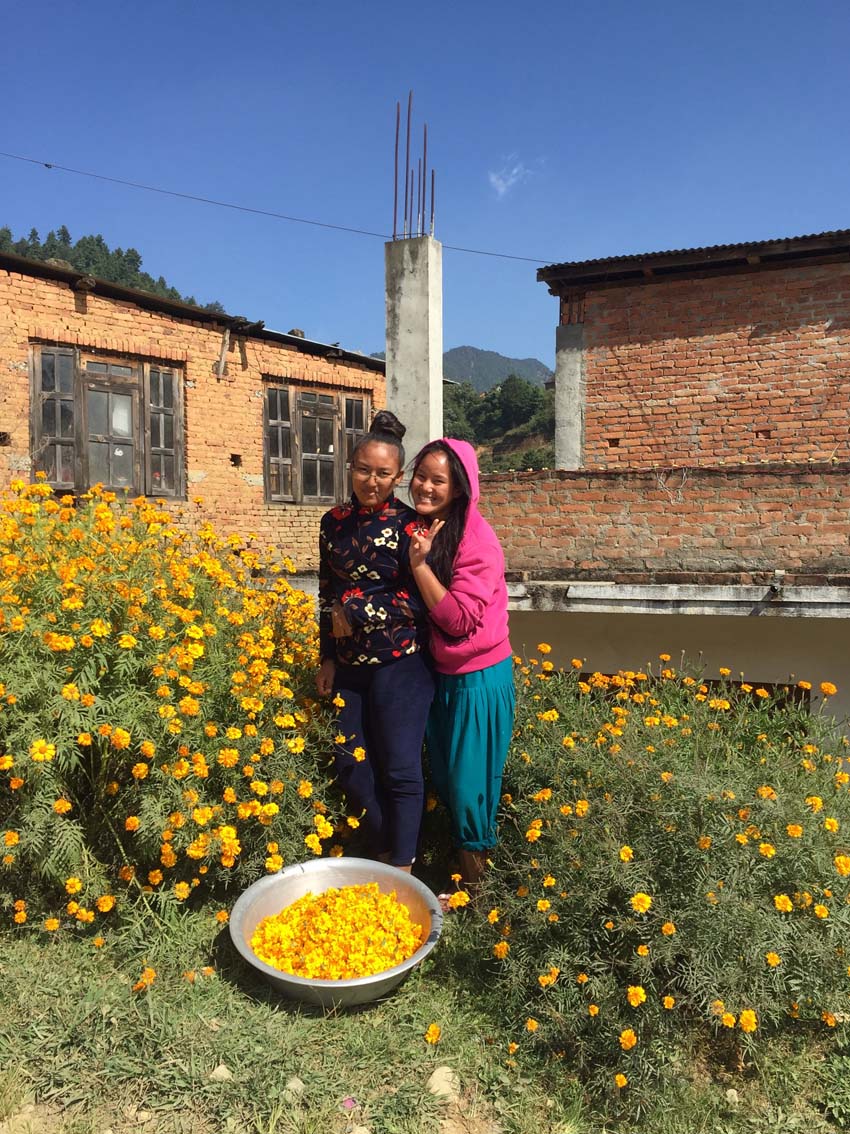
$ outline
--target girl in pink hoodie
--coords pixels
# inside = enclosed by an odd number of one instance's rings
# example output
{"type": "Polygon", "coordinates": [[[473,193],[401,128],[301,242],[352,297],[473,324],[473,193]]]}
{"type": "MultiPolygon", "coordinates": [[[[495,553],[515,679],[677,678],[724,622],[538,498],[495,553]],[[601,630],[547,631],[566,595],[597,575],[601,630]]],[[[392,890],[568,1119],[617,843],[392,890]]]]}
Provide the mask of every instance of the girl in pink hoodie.
{"type": "Polygon", "coordinates": [[[431,627],[431,652],[437,675],[437,688],[427,727],[428,754],[434,785],[449,811],[464,885],[474,888],[481,880],[489,850],[497,843],[495,816],[500,799],[502,774],[512,734],[515,696],[511,647],[508,636],[507,593],[504,577],[504,555],[495,533],[478,510],[479,489],[478,462],[473,447],[465,441],[446,438],[428,443],[415,458],[410,488],[412,500],[422,523],[411,531],[410,560],[413,576],[428,611],[431,627]]]}

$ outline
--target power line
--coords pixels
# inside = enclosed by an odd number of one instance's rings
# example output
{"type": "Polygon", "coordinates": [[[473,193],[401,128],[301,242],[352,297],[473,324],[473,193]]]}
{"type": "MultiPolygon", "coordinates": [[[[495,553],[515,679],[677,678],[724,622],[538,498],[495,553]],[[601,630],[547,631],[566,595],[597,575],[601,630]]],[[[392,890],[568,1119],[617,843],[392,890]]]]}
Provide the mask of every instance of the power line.
{"type": "MultiPolygon", "coordinates": [[[[359,228],[310,219],[187,193],[115,177],[87,170],[81,170],[55,163],[16,154],[0,151],[0,157],[40,166],[48,170],[55,170],[162,195],[275,219],[377,238],[387,242],[391,239],[389,235],[359,228]]],[[[444,244],[445,249],[463,253],[545,265],[550,261],[530,257],[444,244]]]]}

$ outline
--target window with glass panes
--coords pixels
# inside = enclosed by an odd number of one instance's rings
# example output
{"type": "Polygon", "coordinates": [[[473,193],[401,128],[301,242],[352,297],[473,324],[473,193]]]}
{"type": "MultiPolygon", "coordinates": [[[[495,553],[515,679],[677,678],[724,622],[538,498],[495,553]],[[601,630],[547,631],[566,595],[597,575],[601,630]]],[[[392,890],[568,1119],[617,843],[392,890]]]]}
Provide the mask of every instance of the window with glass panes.
{"type": "Polygon", "coordinates": [[[182,454],[182,371],[141,360],[94,355],[71,347],[33,346],[32,436],[34,469],[45,473],[47,481],[58,489],[81,492],[99,482],[111,490],[125,490],[134,494],[176,496],[183,495],[182,454]]]}
{"type": "Polygon", "coordinates": [[[295,385],[280,385],[267,380],[265,395],[265,479],[267,499],[274,501],[326,503],[344,499],[350,494],[349,459],[356,441],[367,431],[368,399],[365,395],[333,394],[301,388],[295,385]]]}

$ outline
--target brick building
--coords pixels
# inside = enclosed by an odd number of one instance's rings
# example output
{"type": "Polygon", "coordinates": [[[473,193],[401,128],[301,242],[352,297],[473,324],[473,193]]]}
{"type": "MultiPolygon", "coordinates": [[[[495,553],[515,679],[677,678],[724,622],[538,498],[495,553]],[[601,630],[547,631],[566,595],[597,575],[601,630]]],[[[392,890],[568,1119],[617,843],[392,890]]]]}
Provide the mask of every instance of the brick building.
{"type": "Polygon", "coordinates": [[[552,265],[537,273],[558,301],[556,340],[556,471],[484,478],[481,505],[501,537],[514,586],[513,634],[516,647],[548,638],[562,658],[579,654],[602,671],[643,664],[661,650],[703,657],[708,667],[731,664],[762,683],[783,683],[792,675],[838,682],[843,696],[836,706],[850,715],[850,664],[846,647],[850,587],[850,230],[814,236],[552,265]]]}
{"type": "Polygon", "coordinates": [[[216,314],[101,281],[66,267],[0,254],[0,483],[41,470],[58,490],[74,492],[99,481],[116,490],[174,500],[203,499],[191,513],[211,519],[221,531],[254,532],[261,543],[279,547],[302,567],[315,567],[318,520],[328,505],[348,495],[346,453],[385,399],[384,363],[344,349],[307,340],[299,333],[280,333],[238,317],[216,314]]]}

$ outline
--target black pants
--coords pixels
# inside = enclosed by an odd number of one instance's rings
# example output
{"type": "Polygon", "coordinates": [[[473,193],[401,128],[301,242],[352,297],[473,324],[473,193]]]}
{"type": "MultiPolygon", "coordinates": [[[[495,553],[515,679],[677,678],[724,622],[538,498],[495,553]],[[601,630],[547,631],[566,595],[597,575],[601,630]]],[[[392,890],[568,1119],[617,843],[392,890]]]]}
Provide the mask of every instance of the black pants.
{"type": "Polygon", "coordinates": [[[333,689],[346,702],[339,711],[338,732],[346,737],[345,743],[335,745],[334,760],[337,777],[346,797],[350,813],[358,817],[374,854],[388,854],[393,865],[409,865],[414,861],[423,806],[422,750],[424,733],[435,685],[433,675],[421,652],[384,665],[338,666],[333,689]],[[356,748],[365,749],[366,757],[358,761],[353,754],[356,748]]]}

